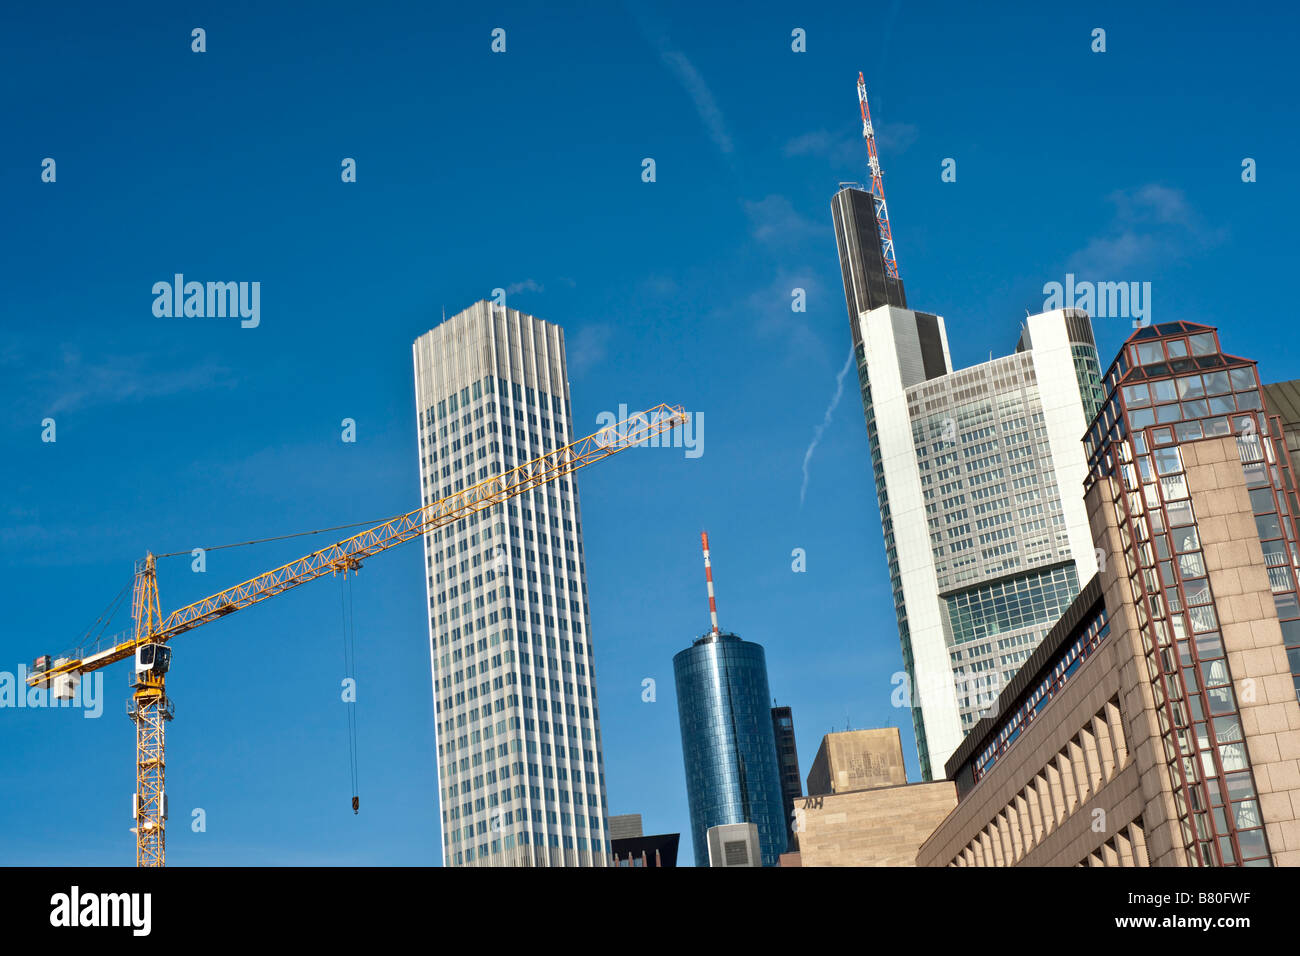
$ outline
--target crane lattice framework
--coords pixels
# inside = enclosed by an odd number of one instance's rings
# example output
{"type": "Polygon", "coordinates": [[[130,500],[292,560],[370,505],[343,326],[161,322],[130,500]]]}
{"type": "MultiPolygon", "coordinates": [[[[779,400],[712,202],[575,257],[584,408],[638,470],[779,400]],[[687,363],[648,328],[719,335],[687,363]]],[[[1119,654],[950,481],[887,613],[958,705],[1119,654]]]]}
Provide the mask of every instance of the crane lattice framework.
{"type": "Polygon", "coordinates": [[[559,479],[689,421],[683,407],[661,404],[497,475],[186,606],[163,618],[160,607],[155,556],[151,553],[136,566],[132,613],[134,624],[131,638],[84,657],[64,656],[27,677],[28,686],[71,686],[80,676],[134,656],[136,668],[129,714],[137,726],[137,788],[135,798],[137,866],[165,866],[165,724],[173,717],[173,706],[165,691],[165,677],[170,661],[169,641],[177,635],[321,577],[358,570],[365,559],[559,479]]]}
{"type": "Polygon", "coordinates": [[[885,265],[887,275],[892,278],[899,277],[884,191],[882,169],[879,161],[872,122],[868,103],[866,87],[862,72],[860,71],[857,83],[858,95],[863,126],[863,134],[868,150],[868,162],[871,173],[871,194],[873,198],[881,245],[881,250],[885,265]]]}

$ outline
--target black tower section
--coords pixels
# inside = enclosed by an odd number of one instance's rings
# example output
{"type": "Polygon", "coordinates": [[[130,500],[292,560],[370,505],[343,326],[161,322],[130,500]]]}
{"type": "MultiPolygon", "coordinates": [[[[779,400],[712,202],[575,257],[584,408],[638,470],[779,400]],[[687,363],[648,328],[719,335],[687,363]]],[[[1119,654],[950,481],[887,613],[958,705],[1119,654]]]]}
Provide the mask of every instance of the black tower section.
{"type": "Polygon", "coordinates": [[[774,706],[771,710],[786,821],[789,846],[793,850],[793,813],[795,800],[802,796],[802,781],[800,773],[792,717],[792,709],[788,706],[774,706]]]}
{"type": "Polygon", "coordinates": [[[885,305],[907,308],[905,292],[901,279],[890,277],[886,271],[872,194],[858,187],[844,187],[836,193],[832,201],[835,236],[838,248],[853,342],[856,350],[861,344],[858,314],[885,305]]]}

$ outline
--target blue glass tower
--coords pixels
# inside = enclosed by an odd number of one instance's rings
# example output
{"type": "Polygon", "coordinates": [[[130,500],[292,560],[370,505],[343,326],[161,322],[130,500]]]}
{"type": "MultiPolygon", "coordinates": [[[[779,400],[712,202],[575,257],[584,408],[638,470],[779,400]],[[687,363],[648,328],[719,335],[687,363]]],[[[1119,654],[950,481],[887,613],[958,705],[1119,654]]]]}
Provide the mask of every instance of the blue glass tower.
{"type": "Polygon", "coordinates": [[[763,866],[777,865],[779,855],[787,850],[787,832],[773,727],[765,654],[762,646],[729,634],[708,634],[674,656],[673,661],[696,866],[707,866],[708,855],[706,835],[708,828],[725,823],[755,823],[758,828],[763,866]]]}

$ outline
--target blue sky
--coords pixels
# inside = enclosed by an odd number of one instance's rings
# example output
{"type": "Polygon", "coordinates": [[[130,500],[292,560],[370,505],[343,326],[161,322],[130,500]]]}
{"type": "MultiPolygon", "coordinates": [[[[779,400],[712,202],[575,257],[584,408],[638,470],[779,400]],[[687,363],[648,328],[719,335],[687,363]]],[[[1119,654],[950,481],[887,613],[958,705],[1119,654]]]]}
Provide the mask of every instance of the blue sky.
{"type": "MultiPolygon", "coordinates": [[[[8,7],[0,17],[0,93],[7,129],[0,157],[0,389],[0,558],[6,613],[0,632],[0,670],[70,647],[127,581],[137,557],[385,517],[419,504],[410,343],[440,318],[507,287],[511,306],[565,326],[575,419],[668,401],[704,415],[704,455],[688,460],[680,449],[633,450],[587,470],[580,482],[610,811],[642,813],[649,833],[689,829],[670,657],[708,626],[698,532],[710,531],[721,624],[766,646],[773,694],[793,707],[803,773],[827,730],[901,724],[911,776],[917,773],[908,713],[890,707],[890,678],[901,666],[860,405],[851,374],[811,457],[803,504],[804,456],[831,404],[850,343],[828,206],[837,183],[866,178],[854,84],[866,72],[901,270],[912,306],[945,315],[956,365],[1011,351],[1025,310],[1041,311],[1046,281],[1151,281],[1153,321],[1184,319],[1220,326],[1228,350],[1259,359],[1265,381],[1300,377],[1292,320],[1297,137],[1293,117],[1295,13],[1256,4],[1091,5],[1087,8],[745,4],[743,17],[691,3],[547,5],[316,4],[291,13],[252,3],[134,5],[129,11],[86,3],[8,7]],[[179,272],[197,280],[261,282],[261,323],[153,316],[151,286],[179,272]],[[207,30],[207,53],[191,53],[191,28],[207,30]],[[340,182],[342,158],[356,158],[357,183],[340,182]],[[1106,29],[1106,53],[1090,52],[1092,28],[1106,29]],[[1258,182],[1241,182],[1243,158],[1257,160],[1258,182]],[[357,442],[340,441],[342,418],[357,421],[357,442]],[[494,27],[506,29],[506,53],[489,51],[494,27]],[[791,572],[792,549],[806,549],[807,573],[791,572]],[[790,311],[793,288],[807,290],[807,312],[790,311]],[[957,182],[940,181],[943,159],[956,159],[957,182]],[[806,30],[807,53],[791,51],[792,29],[806,30]],[[40,441],[45,417],[56,419],[57,442],[40,441]],[[41,182],[43,158],[56,159],[56,182],[41,182]],[[640,180],[645,157],[656,161],[657,182],[640,180]],[[645,677],[657,680],[657,701],[642,702],[645,677]]],[[[168,733],[169,864],[434,864],[441,858],[421,548],[413,544],[370,560],[355,584],[361,815],[351,814],[338,583],[328,578],[176,639],[169,684],[178,714],[168,733]],[[207,832],[190,831],[191,808],[206,811],[207,832]]],[[[104,715],[0,708],[0,863],[128,865],[133,728],[125,716],[126,664],[106,670],[104,715]]],[[[211,553],[203,576],[175,557],[160,566],[162,604],[168,611],[327,542],[303,539],[211,553]]],[[[1104,368],[1129,330],[1124,319],[1097,319],[1104,368]]]]}

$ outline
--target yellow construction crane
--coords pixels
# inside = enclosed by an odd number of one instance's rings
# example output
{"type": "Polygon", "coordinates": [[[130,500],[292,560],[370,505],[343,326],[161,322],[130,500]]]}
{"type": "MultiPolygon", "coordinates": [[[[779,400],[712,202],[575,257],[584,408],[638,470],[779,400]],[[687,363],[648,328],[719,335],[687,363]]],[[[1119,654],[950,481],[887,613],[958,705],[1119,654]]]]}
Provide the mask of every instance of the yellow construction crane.
{"type": "Polygon", "coordinates": [[[137,727],[135,820],[137,866],[165,865],[165,723],[173,717],[172,703],[163,690],[172,650],[166,644],[175,636],[320,577],[357,570],[368,557],[485,510],[687,422],[687,416],[681,406],[659,405],[456,493],[399,516],[163,616],[160,609],[155,556],[151,553],[136,566],[132,611],[134,626],[131,638],[84,657],[39,658],[26,684],[51,688],[55,696],[72,698],[81,676],[133,656],[135,664],[132,701],[128,712],[137,727]]]}

